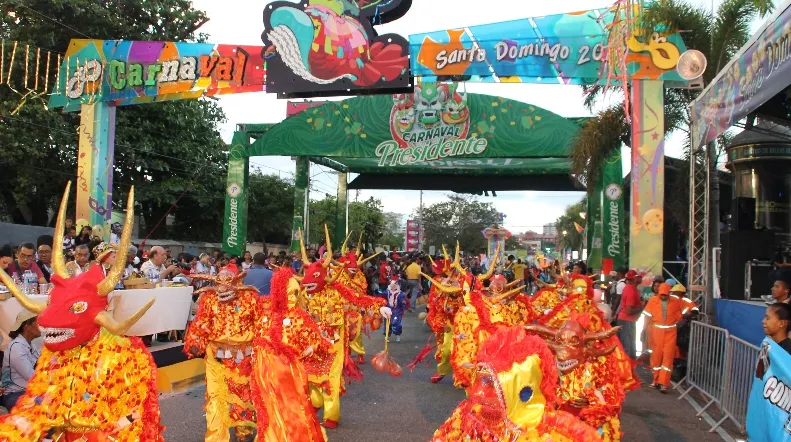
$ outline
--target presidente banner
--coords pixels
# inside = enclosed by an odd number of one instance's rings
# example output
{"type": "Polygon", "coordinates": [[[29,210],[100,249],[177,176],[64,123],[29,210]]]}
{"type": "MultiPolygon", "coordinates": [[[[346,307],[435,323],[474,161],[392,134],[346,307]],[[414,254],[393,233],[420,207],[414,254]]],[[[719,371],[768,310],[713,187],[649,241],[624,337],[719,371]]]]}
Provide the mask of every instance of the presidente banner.
{"type": "Polygon", "coordinates": [[[225,218],[222,249],[232,255],[242,256],[246,250],[247,238],[248,190],[249,175],[248,158],[243,156],[244,147],[247,143],[244,133],[236,132],[233,137],[231,150],[229,155],[226,194],[225,218]]]}
{"type": "Polygon", "coordinates": [[[773,97],[785,90],[789,95],[789,78],[791,78],[791,4],[786,3],[786,8],[780,10],[771,18],[767,20],[763,28],[748,42],[698,98],[691,105],[692,135],[692,147],[695,148],[712,140],[773,97]]]}
{"type": "Polygon", "coordinates": [[[275,125],[251,145],[249,156],[287,155],[327,157],[342,163],[346,158],[371,166],[375,169],[392,168],[409,169],[431,165],[453,168],[456,164],[446,164],[453,161],[479,160],[482,167],[486,167],[485,160],[508,158],[551,158],[546,167],[556,169],[562,162],[564,171],[570,148],[580,127],[575,119],[567,119],[536,106],[499,97],[464,93],[456,83],[418,83],[413,94],[381,95],[358,97],[310,108],[275,125]]]}
{"type": "Polygon", "coordinates": [[[623,267],[625,263],[624,245],[625,241],[624,228],[623,174],[620,147],[605,160],[601,181],[603,192],[602,219],[603,227],[602,264],[602,270],[606,272],[623,267]]]}
{"type": "Polygon", "coordinates": [[[77,111],[81,104],[105,102],[114,106],[129,105],[171,100],[194,99],[203,96],[264,91],[265,69],[261,46],[250,46],[202,43],[72,39],[57,74],[58,79],[49,102],[49,108],[63,108],[67,111],[77,111]]]}
{"type": "Polygon", "coordinates": [[[767,336],[762,343],[748,404],[746,429],[748,440],[752,442],[786,442],[791,441],[791,355],[767,336]]]}
{"type": "MultiPolygon", "coordinates": [[[[607,41],[607,29],[617,17],[612,7],[586,11],[517,20],[413,35],[409,37],[411,70],[413,75],[428,80],[450,78],[484,82],[520,82],[550,84],[597,84],[607,77],[602,72],[607,41]]],[[[625,64],[631,79],[661,80],[673,83],[685,83],[675,70],[679,56],[687,49],[678,33],[661,36],[655,33],[644,43],[632,37],[627,43],[630,51],[625,64]]]]}

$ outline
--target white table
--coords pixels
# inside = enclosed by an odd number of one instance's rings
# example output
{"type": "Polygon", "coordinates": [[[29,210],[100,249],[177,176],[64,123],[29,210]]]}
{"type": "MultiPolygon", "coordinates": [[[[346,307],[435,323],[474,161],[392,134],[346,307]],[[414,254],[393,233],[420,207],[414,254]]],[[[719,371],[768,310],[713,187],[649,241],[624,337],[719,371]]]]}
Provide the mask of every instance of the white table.
{"type": "Polygon", "coordinates": [[[152,299],[157,298],[152,306],[137,323],[130,328],[126,334],[132,336],[143,336],[175,330],[184,330],[188,319],[192,303],[192,295],[193,289],[190,285],[186,287],[171,287],[148,289],[117,290],[110,294],[110,304],[108,309],[117,321],[122,321],[130,317],[152,299]]]}
{"type": "MultiPolygon", "coordinates": [[[[8,334],[12,325],[13,325],[19,312],[23,309],[16,298],[13,297],[6,300],[0,301],[0,335],[2,335],[2,344],[0,344],[0,351],[4,351],[10,340],[8,334]]],[[[48,299],[48,295],[30,295],[29,297],[34,301],[46,303],[48,299]]],[[[33,341],[33,345],[40,349],[42,340],[39,338],[33,341]]]]}

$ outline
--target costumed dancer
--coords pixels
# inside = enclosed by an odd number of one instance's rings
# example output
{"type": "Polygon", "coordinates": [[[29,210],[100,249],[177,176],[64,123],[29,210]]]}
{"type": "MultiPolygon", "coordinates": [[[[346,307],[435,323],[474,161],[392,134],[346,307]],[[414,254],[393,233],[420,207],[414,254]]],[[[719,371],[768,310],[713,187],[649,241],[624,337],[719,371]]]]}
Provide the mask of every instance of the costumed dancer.
{"type": "Polygon", "coordinates": [[[310,401],[308,389],[308,374],[319,376],[328,374],[334,356],[331,352],[332,343],[323,336],[320,328],[300,305],[300,286],[291,268],[284,267],[277,270],[271,281],[271,290],[268,303],[264,304],[258,324],[258,336],[253,344],[253,380],[251,384],[256,411],[258,442],[322,442],[327,440],[310,401]]]}
{"type": "Polygon", "coordinates": [[[390,336],[395,336],[396,343],[401,341],[402,327],[402,321],[404,312],[407,306],[407,300],[406,295],[401,291],[398,278],[394,276],[389,284],[387,294],[387,307],[391,310],[390,332],[390,336]]]}
{"type": "MultiPolygon", "coordinates": [[[[52,263],[54,287],[50,293],[49,304],[37,302],[27,297],[7,274],[0,269],[0,279],[9,289],[23,307],[37,314],[45,343],[35,372],[11,413],[0,418],[0,441],[38,441],[43,438],[64,441],[163,441],[156,383],[156,366],[150,353],[138,337],[123,337],[124,333],[141,318],[153,303],[153,299],[131,317],[119,323],[106,312],[107,298],[123,275],[125,260],[117,260],[106,274],[97,266],[73,278],[68,277],[62,247],[54,247],[52,263]]],[[[125,222],[120,241],[123,251],[129,248],[134,217],[134,188],[129,192],[125,222]]],[[[66,188],[60,207],[55,228],[54,245],[62,244],[70,184],[66,188]]]]}
{"type": "Polygon", "coordinates": [[[653,381],[650,387],[659,389],[663,393],[667,393],[667,389],[670,385],[674,359],[677,353],[677,325],[683,317],[683,313],[686,306],[677,296],[671,296],[671,286],[665,282],[659,285],[658,294],[651,297],[642,313],[646,319],[645,327],[648,331],[648,344],[651,353],[650,364],[653,371],[653,381]]]}
{"type": "Polygon", "coordinates": [[[451,416],[434,434],[432,442],[483,441],[536,442],[601,442],[598,432],[569,413],[555,410],[555,393],[558,377],[555,359],[545,343],[538,337],[530,336],[523,327],[502,327],[481,345],[473,383],[469,391],[469,397],[456,408],[451,416]]]}
{"type": "MultiPolygon", "coordinates": [[[[345,270],[338,280],[338,283],[346,286],[362,297],[367,295],[368,285],[363,270],[363,266],[369,261],[375,258],[379,254],[375,254],[367,258],[363,258],[360,251],[363,237],[361,232],[356,249],[351,251],[345,247],[348,240],[352,233],[351,231],[342,245],[341,250],[342,255],[338,260],[337,265],[343,265],[345,270]]],[[[350,308],[347,313],[347,321],[349,328],[349,350],[357,354],[356,362],[364,365],[366,352],[363,344],[364,325],[369,324],[375,312],[371,311],[361,311],[355,308],[350,308]]]]}
{"type": "MultiPolygon", "coordinates": [[[[451,359],[453,339],[453,318],[457,312],[463,305],[463,297],[441,290],[441,285],[431,284],[429,295],[427,321],[435,336],[437,345],[435,356],[437,363],[437,370],[431,378],[431,383],[438,383],[446,376],[452,373],[451,359]]],[[[431,258],[432,271],[436,278],[446,285],[451,285],[449,279],[453,277],[452,263],[443,244],[444,259],[435,261],[431,258]]],[[[421,361],[423,351],[410,365],[415,366],[421,361]]],[[[460,259],[457,253],[456,260],[460,259]]],[[[431,347],[427,346],[429,352],[431,347]]]]}
{"type": "MultiPolygon", "coordinates": [[[[316,410],[323,408],[324,428],[336,428],[340,421],[340,396],[344,393],[342,379],[344,372],[351,377],[361,378],[362,374],[351,359],[348,350],[348,337],[346,323],[346,311],[348,304],[357,308],[374,309],[384,307],[385,300],[357,294],[345,286],[335,283],[344,272],[342,268],[334,269],[333,276],[328,276],[332,260],[332,251],[328,229],[325,224],[326,257],[321,261],[317,261],[304,267],[304,275],[301,281],[301,286],[305,293],[306,309],[321,328],[323,335],[332,342],[333,359],[327,375],[309,375],[311,403],[316,410]]],[[[305,263],[309,262],[300,229],[299,233],[302,256],[305,263]]]]}
{"type": "Polygon", "coordinates": [[[184,350],[189,358],[204,356],[206,367],[206,400],[205,407],[207,427],[204,441],[211,442],[229,441],[233,430],[238,440],[251,440],[256,426],[255,410],[252,400],[250,389],[252,343],[255,336],[257,319],[260,310],[258,290],[254,287],[241,284],[246,272],[239,274],[236,265],[232,263],[221,269],[217,275],[194,275],[193,279],[212,281],[215,285],[202,288],[195,292],[200,298],[197,314],[187,330],[184,341],[184,350]]]}
{"type": "Polygon", "coordinates": [[[611,356],[618,347],[617,343],[608,345],[608,340],[617,334],[618,328],[612,328],[597,332],[588,332],[593,317],[590,313],[578,314],[572,312],[572,318],[559,327],[550,327],[536,324],[526,325],[524,329],[538,334],[548,341],[549,347],[555,355],[560,376],[556,394],[559,408],[576,416],[592,427],[597,429],[603,441],[619,441],[622,435],[619,418],[625,398],[625,392],[619,374],[618,360],[611,356]]]}

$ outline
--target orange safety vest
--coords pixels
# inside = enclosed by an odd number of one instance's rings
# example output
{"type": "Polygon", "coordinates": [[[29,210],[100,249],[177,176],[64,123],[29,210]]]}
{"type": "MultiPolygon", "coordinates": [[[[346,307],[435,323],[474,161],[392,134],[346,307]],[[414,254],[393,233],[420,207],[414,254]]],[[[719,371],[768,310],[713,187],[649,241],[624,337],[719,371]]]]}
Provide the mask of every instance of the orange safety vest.
{"type": "MultiPolygon", "coordinates": [[[[685,297],[680,299],[681,300],[683,305],[682,314],[685,315],[693,311],[699,311],[698,307],[695,302],[688,298],[685,297]]],[[[672,294],[671,297],[673,296],[672,294]]]]}
{"type": "Polygon", "coordinates": [[[662,301],[659,295],[654,295],[648,302],[643,314],[650,318],[653,327],[662,328],[675,328],[677,323],[681,320],[683,316],[684,306],[680,299],[670,295],[667,308],[666,317],[663,318],[662,311],[662,301]]]}

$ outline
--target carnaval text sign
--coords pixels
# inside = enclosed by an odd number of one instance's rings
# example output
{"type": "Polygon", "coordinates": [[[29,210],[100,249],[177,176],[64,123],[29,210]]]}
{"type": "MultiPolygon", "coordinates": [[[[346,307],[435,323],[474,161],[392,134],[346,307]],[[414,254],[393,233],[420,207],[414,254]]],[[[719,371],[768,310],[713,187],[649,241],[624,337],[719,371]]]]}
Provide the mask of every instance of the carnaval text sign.
{"type": "Polygon", "coordinates": [[[303,2],[278,1],[269,3],[264,10],[264,30],[262,37],[265,47],[261,52],[267,61],[267,90],[286,97],[302,97],[354,95],[356,90],[365,94],[375,90],[384,93],[410,89],[409,53],[407,40],[397,34],[377,35],[372,23],[381,24],[400,17],[409,9],[411,2],[397,0],[364,2],[307,0],[303,2]]]}
{"type": "Polygon", "coordinates": [[[778,11],[759,32],[720,73],[691,106],[692,132],[692,144],[693,148],[713,140],[731,126],[757,109],[767,101],[784,90],[788,93],[791,76],[791,4],[787,4],[786,8],[778,11]]]}
{"type": "Polygon", "coordinates": [[[791,355],[769,338],[765,338],[761,345],[761,349],[757,363],[751,392],[748,404],[746,430],[749,442],[786,442],[791,441],[791,355]]]}
{"type": "MultiPolygon", "coordinates": [[[[532,18],[413,35],[409,37],[412,75],[429,80],[436,78],[452,78],[484,82],[522,82],[552,84],[593,84],[601,82],[608,27],[617,15],[610,7],[594,10],[532,18]]],[[[675,70],[679,56],[687,49],[678,33],[665,36],[653,35],[644,43],[632,37],[628,42],[630,53],[625,61],[630,79],[648,79],[684,83],[675,70]]]]}
{"type": "Polygon", "coordinates": [[[523,173],[526,169],[538,173],[568,173],[569,149],[580,127],[574,120],[564,118],[535,106],[499,97],[461,92],[456,84],[417,83],[414,94],[379,95],[353,98],[308,109],[274,126],[251,145],[249,156],[289,155],[326,157],[360,171],[415,171],[444,170],[452,174],[458,169],[478,170],[482,168],[498,169],[506,173],[523,173]]]}
{"type": "Polygon", "coordinates": [[[618,149],[606,159],[602,175],[602,186],[603,196],[602,215],[603,233],[602,256],[602,271],[607,272],[625,266],[624,246],[625,242],[623,219],[624,221],[623,180],[622,165],[620,149],[618,149]]]}
{"type": "Polygon", "coordinates": [[[265,74],[260,46],[223,45],[206,43],[163,42],[73,39],[70,44],[60,67],[54,93],[50,98],[49,107],[58,108],[62,107],[67,111],[78,110],[81,104],[104,102],[114,106],[138,104],[170,100],[195,99],[201,96],[263,91],[265,74]]]}

